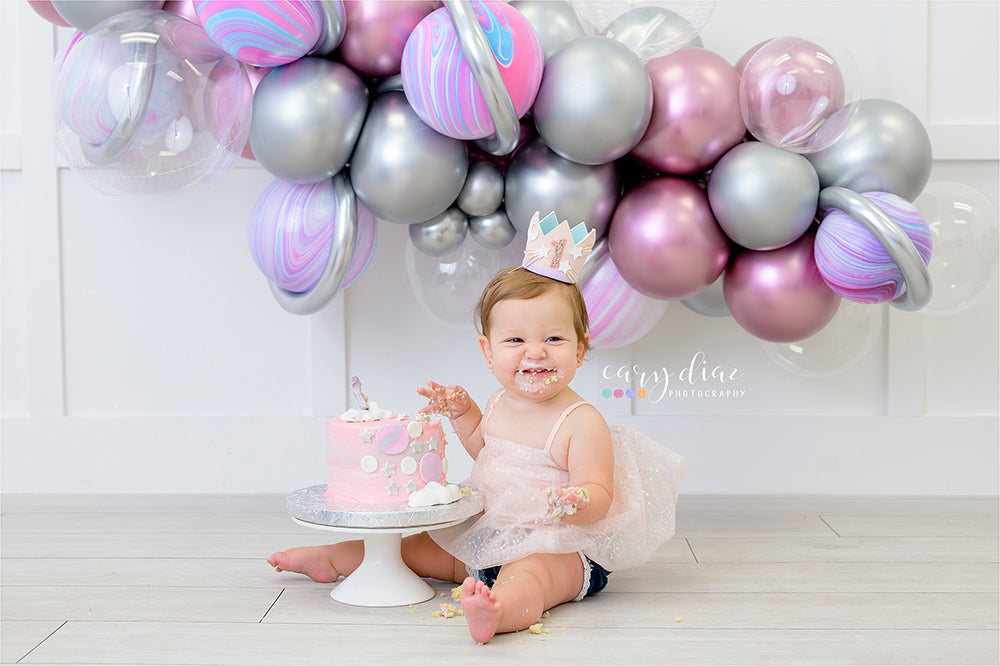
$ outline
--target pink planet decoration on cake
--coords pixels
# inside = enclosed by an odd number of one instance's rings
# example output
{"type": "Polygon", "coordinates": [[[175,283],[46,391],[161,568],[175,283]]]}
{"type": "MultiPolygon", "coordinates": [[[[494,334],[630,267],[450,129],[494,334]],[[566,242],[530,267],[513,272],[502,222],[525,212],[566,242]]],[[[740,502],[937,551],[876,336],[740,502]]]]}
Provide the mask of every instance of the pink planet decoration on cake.
{"type": "Polygon", "coordinates": [[[427,453],[420,458],[419,465],[419,471],[421,479],[425,482],[438,481],[441,477],[443,469],[441,456],[433,453],[427,453]]]}
{"type": "Polygon", "coordinates": [[[392,423],[379,428],[375,436],[375,443],[378,449],[386,454],[398,454],[404,452],[409,445],[410,441],[409,436],[403,426],[397,423],[392,423]]]}
{"type": "MultiPolygon", "coordinates": [[[[864,226],[842,211],[833,210],[823,220],[816,236],[815,247],[816,263],[825,282],[836,292],[848,299],[863,303],[883,303],[899,297],[907,287],[898,266],[875,236],[864,226]]],[[[932,243],[930,227],[915,206],[898,195],[882,192],[867,192],[862,195],[888,215],[913,242],[925,264],[930,262],[932,243]]]]}
{"type": "MultiPolygon", "coordinates": [[[[494,129],[482,93],[465,58],[450,16],[446,8],[439,8],[424,18],[411,33],[403,50],[401,68],[404,91],[409,102],[420,118],[438,132],[457,139],[470,140],[492,136],[494,129]]],[[[473,0],[472,7],[489,45],[518,117],[523,116],[533,104],[541,80],[544,58],[540,44],[530,23],[514,8],[504,3],[473,0]]]]}
{"type": "Polygon", "coordinates": [[[667,307],[667,301],[649,297],[631,287],[622,277],[607,250],[607,240],[600,240],[589,260],[593,265],[584,267],[584,276],[580,283],[589,318],[591,343],[597,349],[622,347],[632,343],[647,334],[662,317],[667,307]]]}
{"type": "MultiPolygon", "coordinates": [[[[259,197],[251,213],[249,239],[252,256],[259,269],[269,280],[289,291],[299,293],[309,291],[317,284],[325,269],[331,255],[336,203],[332,180],[302,185],[275,180],[259,197]]],[[[373,255],[377,237],[377,221],[369,211],[359,204],[358,213],[358,226],[352,258],[341,289],[350,286],[364,271],[373,255]]]]}
{"type": "Polygon", "coordinates": [[[301,58],[313,49],[323,33],[323,15],[317,2],[290,0],[195,0],[194,7],[200,21],[213,41],[228,53],[244,63],[265,67],[279,66],[301,58]]]}

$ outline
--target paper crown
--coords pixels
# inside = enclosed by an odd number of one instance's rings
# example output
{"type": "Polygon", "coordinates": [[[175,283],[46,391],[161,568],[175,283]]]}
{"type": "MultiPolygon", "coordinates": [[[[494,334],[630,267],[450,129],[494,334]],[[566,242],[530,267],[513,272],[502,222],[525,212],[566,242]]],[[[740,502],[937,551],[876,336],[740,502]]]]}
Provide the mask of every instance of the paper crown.
{"type": "Polygon", "coordinates": [[[581,222],[570,228],[567,221],[559,221],[555,213],[551,212],[543,218],[539,220],[540,213],[536,211],[530,220],[527,235],[527,242],[522,266],[533,272],[562,282],[573,283],[577,282],[582,268],[593,248],[596,237],[595,230],[588,230],[586,224],[581,222]]]}

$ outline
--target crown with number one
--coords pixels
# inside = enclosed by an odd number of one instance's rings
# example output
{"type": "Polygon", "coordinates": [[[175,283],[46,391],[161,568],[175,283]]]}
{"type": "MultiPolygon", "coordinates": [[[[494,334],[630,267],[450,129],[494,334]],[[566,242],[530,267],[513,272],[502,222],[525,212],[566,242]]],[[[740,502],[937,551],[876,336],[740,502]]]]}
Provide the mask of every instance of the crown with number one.
{"type": "Polygon", "coordinates": [[[581,222],[570,228],[568,221],[559,221],[555,213],[551,212],[543,218],[539,219],[540,213],[536,211],[531,218],[527,233],[527,241],[522,266],[533,272],[562,282],[573,283],[578,281],[581,269],[592,250],[596,239],[596,230],[588,230],[586,224],[581,222]]]}

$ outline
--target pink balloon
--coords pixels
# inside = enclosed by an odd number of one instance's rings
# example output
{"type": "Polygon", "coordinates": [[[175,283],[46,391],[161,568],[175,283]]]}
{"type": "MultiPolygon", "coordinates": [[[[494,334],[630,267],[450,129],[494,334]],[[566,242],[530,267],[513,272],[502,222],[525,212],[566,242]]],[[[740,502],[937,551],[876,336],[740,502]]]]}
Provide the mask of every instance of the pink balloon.
{"type": "Polygon", "coordinates": [[[841,298],[824,282],[814,259],[815,231],[809,231],[796,241],[779,249],[767,251],[744,250],[735,257],[725,274],[723,288],[725,301],[734,319],[746,330],[758,338],[773,342],[795,342],[812,336],[828,324],[836,314],[841,298]]]}
{"type": "MultiPolygon", "coordinates": [[[[274,68],[266,67],[258,67],[250,65],[246,65],[246,70],[249,77],[252,89],[255,93],[257,87],[264,76],[274,68]]],[[[247,140],[241,152],[241,157],[251,160],[256,160],[251,147],[249,140],[247,140]]]]}
{"type": "Polygon", "coordinates": [[[173,13],[194,23],[200,26],[201,24],[194,7],[193,0],[167,0],[163,6],[163,10],[173,13]]]}
{"type": "Polygon", "coordinates": [[[728,239],[719,227],[711,211],[706,193],[698,184],[685,179],[670,177],[658,177],[646,181],[629,191],[619,204],[613,216],[608,234],[609,247],[615,265],[623,278],[635,289],[648,296],[664,299],[680,299],[694,295],[715,281],[722,273],[729,257],[730,247],[728,239]]]}
{"type": "Polygon", "coordinates": [[[400,0],[389,2],[382,0],[354,0],[345,3],[346,15],[346,29],[338,51],[343,62],[360,74],[372,77],[386,77],[400,73],[402,54],[407,38],[419,22],[436,7],[435,0],[400,0]]]}
{"type": "Polygon", "coordinates": [[[773,38],[768,38],[756,44],[743,54],[734,66],[738,74],[742,77],[746,66],[749,61],[760,49],[762,47],[769,42],[773,38]]]}
{"type": "Polygon", "coordinates": [[[44,19],[55,25],[66,27],[72,27],[58,12],[51,3],[51,0],[28,0],[28,3],[35,12],[44,19]]]}
{"type": "Polygon", "coordinates": [[[643,137],[630,153],[641,163],[663,173],[681,175],[695,174],[707,170],[727,151],[743,140],[746,130],[739,104],[740,79],[734,67],[719,55],[702,48],[689,47],[650,61],[645,65],[653,87],[653,109],[651,121],[643,137]]]}

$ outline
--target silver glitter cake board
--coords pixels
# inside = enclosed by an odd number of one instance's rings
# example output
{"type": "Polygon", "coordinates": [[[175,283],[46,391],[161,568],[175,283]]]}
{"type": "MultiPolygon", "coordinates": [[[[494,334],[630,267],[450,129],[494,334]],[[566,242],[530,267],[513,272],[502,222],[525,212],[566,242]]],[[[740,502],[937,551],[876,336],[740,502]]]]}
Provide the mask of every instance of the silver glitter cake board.
{"type": "Polygon", "coordinates": [[[425,528],[464,520],[482,511],[483,504],[481,495],[475,491],[466,491],[459,500],[448,504],[425,507],[409,507],[405,505],[378,507],[364,507],[332,501],[325,497],[326,485],[317,485],[294,491],[288,495],[286,504],[289,515],[299,521],[320,526],[360,529],[394,529],[425,528]]]}

